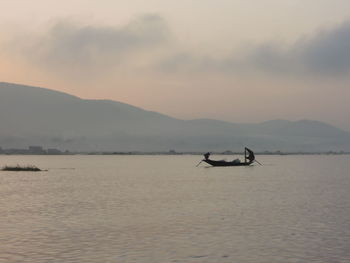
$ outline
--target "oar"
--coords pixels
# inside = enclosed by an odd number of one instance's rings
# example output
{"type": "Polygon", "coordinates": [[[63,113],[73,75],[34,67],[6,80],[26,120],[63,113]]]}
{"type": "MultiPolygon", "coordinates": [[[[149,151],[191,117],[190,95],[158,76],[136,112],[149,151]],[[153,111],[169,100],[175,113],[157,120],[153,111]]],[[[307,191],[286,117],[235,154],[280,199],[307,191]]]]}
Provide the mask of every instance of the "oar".
{"type": "Polygon", "coordinates": [[[204,161],[202,160],[195,166],[197,167],[204,161]]]}
{"type": "Polygon", "coordinates": [[[256,160],[253,160],[256,162],[260,165],[263,165],[261,163],[256,160]]]}

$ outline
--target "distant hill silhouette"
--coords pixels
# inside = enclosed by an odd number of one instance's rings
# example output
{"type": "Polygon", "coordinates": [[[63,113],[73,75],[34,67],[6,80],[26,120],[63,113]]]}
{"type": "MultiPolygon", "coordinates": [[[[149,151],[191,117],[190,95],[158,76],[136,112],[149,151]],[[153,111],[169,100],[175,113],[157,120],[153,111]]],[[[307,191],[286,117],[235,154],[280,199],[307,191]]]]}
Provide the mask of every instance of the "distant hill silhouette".
{"type": "Polygon", "coordinates": [[[240,124],[208,119],[182,120],[170,117],[156,112],[148,111],[124,103],[107,100],[86,100],[64,93],[47,89],[22,85],[0,82],[0,146],[4,148],[15,147],[26,147],[30,145],[41,145],[45,147],[54,147],[76,151],[165,151],[172,149],[179,151],[222,151],[227,150],[240,151],[245,145],[257,150],[306,151],[350,150],[350,133],[321,122],[309,120],[302,120],[294,122],[283,120],[275,120],[254,124],[240,124]]]}

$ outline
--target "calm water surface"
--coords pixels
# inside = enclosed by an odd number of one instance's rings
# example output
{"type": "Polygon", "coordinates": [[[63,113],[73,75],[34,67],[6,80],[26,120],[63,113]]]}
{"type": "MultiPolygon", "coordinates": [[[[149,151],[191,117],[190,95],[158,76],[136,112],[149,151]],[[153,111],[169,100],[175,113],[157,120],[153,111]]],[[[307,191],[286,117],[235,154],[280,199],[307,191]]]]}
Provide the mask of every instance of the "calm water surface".
{"type": "Polygon", "coordinates": [[[0,165],[11,164],[34,164],[49,171],[40,173],[20,172],[0,172],[0,262],[118,262],[208,262],[212,263],[231,262],[283,263],[294,262],[350,262],[350,156],[257,156],[264,166],[208,168],[204,165],[196,168],[200,156],[0,156],[0,165]]]}

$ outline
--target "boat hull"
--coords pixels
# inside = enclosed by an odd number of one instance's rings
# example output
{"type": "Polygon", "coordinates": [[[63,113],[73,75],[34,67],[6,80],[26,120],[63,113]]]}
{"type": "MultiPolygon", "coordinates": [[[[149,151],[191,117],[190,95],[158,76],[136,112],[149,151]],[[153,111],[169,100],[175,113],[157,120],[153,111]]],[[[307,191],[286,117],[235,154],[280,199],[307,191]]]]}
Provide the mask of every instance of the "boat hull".
{"type": "Polygon", "coordinates": [[[248,166],[252,163],[250,162],[246,162],[248,163],[243,162],[239,163],[235,162],[217,161],[208,159],[206,160],[202,160],[207,163],[208,163],[208,164],[216,167],[220,167],[235,166],[248,166]]]}

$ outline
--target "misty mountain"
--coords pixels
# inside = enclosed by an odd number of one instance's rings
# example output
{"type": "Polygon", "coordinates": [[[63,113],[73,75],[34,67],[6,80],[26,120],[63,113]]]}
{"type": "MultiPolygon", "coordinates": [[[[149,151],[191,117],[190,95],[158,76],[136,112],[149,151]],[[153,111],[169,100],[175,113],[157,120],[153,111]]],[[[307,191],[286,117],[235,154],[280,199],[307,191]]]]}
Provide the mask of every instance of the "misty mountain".
{"type": "Polygon", "coordinates": [[[234,123],[208,119],[182,120],[174,118],[155,112],[149,111],[123,103],[109,100],[86,100],[64,93],[47,89],[1,82],[0,87],[0,146],[4,148],[22,148],[31,145],[40,145],[46,148],[51,147],[76,151],[129,151],[133,150],[148,151],[167,151],[171,149],[179,151],[220,151],[226,150],[241,151],[244,146],[248,146],[256,150],[306,151],[350,150],[350,133],[321,122],[309,120],[302,120],[294,122],[283,120],[274,120],[256,124],[234,123]]]}

